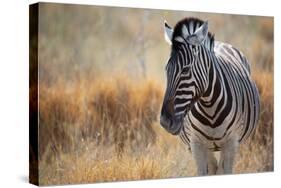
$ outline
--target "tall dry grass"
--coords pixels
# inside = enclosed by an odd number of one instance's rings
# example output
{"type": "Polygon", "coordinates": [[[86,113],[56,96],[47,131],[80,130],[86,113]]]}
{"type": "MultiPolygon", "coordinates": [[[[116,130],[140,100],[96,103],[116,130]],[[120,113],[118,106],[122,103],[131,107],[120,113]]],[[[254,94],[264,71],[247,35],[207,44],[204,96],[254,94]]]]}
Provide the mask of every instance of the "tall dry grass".
{"type": "Polygon", "coordinates": [[[79,81],[68,85],[63,82],[58,83],[53,87],[48,88],[45,84],[40,85],[40,91],[39,95],[40,99],[39,109],[40,113],[40,135],[42,138],[40,141],[40,156],[42,156],[49,144],[53,145],[55,151],[61,148],[66,152],[77,148],[81,144],[77,141],[93,141],[98,145],[115,145],[117,151],[121,154],[124,149],[125,145],[136,146],[146,147],[147,145],[155,142],[155,133],[152,128],[152,124],[157,118],[162,94],[161,89],[156,82],[152,81],[141,82],[137,84],[122,77],[107,79],[101,78],[92,82],[79,81]]]}
{"type": "MultiPolygon", "coordinates": [[[[179,138],[170,135],[159,126],[158,117],[163,95],[163,85],[153,80],[144,80],[137,82],[119,76],[111,78],[101,78],[93,82],[82,80],[72,83],[70,85],[60,82],[51,87],[40,84],[40,140],[39,181],[40,185],[96,182],[130,180],[192,176],[196,175],[196,167],[188,150],[181,142],[179,138]]],[[[261,115],[259,125],[255,135],[246,143],[241,146],[234,169],[234,173],[243,173],[269,171],[273,170],[273,76],[269,73],[261,71],[254,75],[261,97],[261,115]]]]}
{"type": "MultiPolygon", "coordinates": [[[[69,85],[61,82],[49,88],[43,84],[40,85],[40,102],[39,106],[40,110],[40,131],[39,168],[40,172],[39,177],[41,185],[54,184],[79,183],[121,180],[130,180],[154,178],[176,177],[181,174],[172,172],[171,168],[176,168],[175,164],[187,163],[189,160],[178,160],[177,158],[183,159],[187,156],[182,145],[174,137],[167,134],[162,130],[157,122],[160,106],[162,99],[162,86],[155,81],[149,80],[144,80],[139,82],[131,81],[125,77],[118,76],[111,79],[105,78],[91,82],[80,81],[69,85]],[[183,153],[179,156],[175,155],[177,153],[183,153]],[[169,164],[165,164],[168,160],[169,164]]],[[[183,176],[188,171],[182,171],[183,176]]],[[[185,165],[179,168],[185,168],[185,165]]]]}

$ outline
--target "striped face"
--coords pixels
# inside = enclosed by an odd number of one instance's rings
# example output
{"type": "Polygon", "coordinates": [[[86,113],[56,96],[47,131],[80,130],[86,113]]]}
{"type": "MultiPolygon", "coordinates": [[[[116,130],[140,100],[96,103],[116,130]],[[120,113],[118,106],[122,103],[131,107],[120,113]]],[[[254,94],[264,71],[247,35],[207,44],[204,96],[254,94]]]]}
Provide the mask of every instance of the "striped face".
{"type": "Polygon", "coordinates": [[[160,120],[160,124],[169,132],[174,135],[179,134],[182,128],[184,118],[186,114],[193,106],[196,101],[197,101],[204,91],[207,85],[208,65],[207,63],[202,63],[202,57],[204,56],[200,57],[200,53],[204,52],[204,48],[201,44],[197,45],[191,44],[183,38],[179,41],[173,41],[172,45],[173,44],[171,56],[168,61],[166,68],[167,85],[164,99],[161,112],[160,120]]]}

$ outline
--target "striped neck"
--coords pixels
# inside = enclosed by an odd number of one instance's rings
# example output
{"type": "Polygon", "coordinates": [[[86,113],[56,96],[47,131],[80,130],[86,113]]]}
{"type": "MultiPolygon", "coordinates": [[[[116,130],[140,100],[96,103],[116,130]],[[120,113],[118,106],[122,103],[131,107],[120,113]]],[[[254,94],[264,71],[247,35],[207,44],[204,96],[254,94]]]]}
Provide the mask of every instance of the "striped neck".
{"type": "Polygon", "coordinates": [[[220,82],[222,82],[222,77],[219,73],[216,66],[217,62],[218,61],[216,56],[212,53],[210,53],[210,62],[209,77],[209,81],[208,86],[204,93],[200,99],[201,102],[212,105],[216,100],[219,96],[219,95],[224,93],[220,91],[224,89],[220,86],[224,85],[220,82]]]}

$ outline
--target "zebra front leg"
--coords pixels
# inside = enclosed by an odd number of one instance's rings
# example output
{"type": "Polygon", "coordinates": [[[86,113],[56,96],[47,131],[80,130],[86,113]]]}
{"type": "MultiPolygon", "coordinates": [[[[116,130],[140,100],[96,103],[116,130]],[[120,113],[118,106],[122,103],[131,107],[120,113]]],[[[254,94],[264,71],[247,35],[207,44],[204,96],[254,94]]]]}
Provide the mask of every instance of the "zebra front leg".
{"type": "Polygon", "coordinates": [[[196,161],[197,167],[197,171],[199,176],[203,176],[208,174],[208,151],[206,147],[202,144],[197,142],[193,142],[192,144],[191,142],[191,149],[192,155],[195,161],[196,161]]]}
{"type": "Polygon", "coordinates": [[[235,136],[234,138],[230,139],[222,148],[219,163],[218,167],[217,174],[232,174],[233,166],[235,158],[235,155],[238,150],[239,147],[239,143],[235,136]]]}
{"type": "Polygon", "coordinates": [[[216,174],[217,168],[218,168],[217,163],[217,161],[214,155],[214,152],[210,151],[208,151],[208,173],[209,175],[213,175],[216,174]]]}

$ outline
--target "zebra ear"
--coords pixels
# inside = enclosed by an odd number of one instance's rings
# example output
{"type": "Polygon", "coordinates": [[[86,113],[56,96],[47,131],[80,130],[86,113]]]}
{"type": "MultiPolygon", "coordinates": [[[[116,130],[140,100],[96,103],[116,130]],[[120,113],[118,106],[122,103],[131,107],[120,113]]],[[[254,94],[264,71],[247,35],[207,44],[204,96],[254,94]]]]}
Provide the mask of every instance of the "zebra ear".
{"type": "Polygon", "coordinates": [[[207,21],[203,23],[193,34],[188,36],[186,40],[187,40],[187,42],[193,45],[199,45],[204,41],[207,36],[208,32],[208,21],[207,21]]]}
{"type": "Polygon", "coordinates": [[[171,46],[172,42],[173,30],[167,23],[165,19],[164,24],[164,33],[165,39],[171,46]]]}

